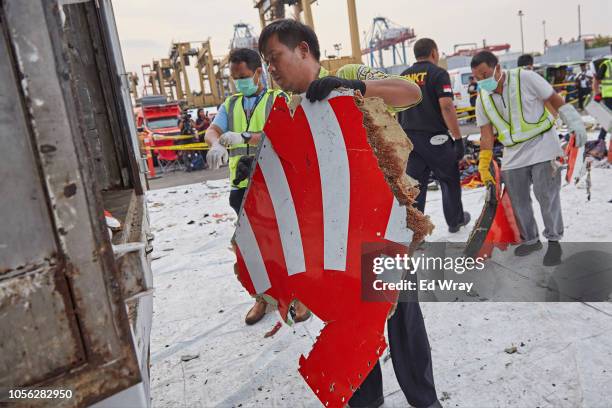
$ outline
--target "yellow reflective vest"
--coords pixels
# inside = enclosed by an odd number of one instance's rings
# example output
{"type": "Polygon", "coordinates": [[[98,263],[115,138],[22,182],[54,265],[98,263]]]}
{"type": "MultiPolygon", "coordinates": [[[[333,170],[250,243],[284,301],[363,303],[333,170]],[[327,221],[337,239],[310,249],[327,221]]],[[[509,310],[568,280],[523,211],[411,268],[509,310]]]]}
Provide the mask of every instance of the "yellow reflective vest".
{"type": "Polygon", "coordinates": [[[606,66],[606,70],[604,76],[601,80],[600,84],[601,88],[601,94],[603,98],[612,98],[612,59],[608,59],[601,63],[606,66]]]}
{"type": "MultiPolygon", "coordinates": [[[[224,106],[227,113],[228,121],[228,131],[236,132],[240,133],[245,132],[250,132],[255,133],[263,131],[267,118],[272,108],[275,98],[283,92],[279,90],[266,89],[248,119],[243,107],[243,94],[238,93],[228,97],[224,102],[224,106]]],[[[241,156],[250,154],[253,155],[256,151],[256,147],[243,143],[244,144],[234,145],[229,151],[229,159],[230,181],[232,188],[245,188],[248,184],[248,178],[236,185],[232,181],[235,179],[238,162],[241,156]]]]}
{"type": "Polygon", "coordinates": [[[550,112],[545,108],[541,116],[536,123],[529,123],[524,119],[520,86],[520,73],[522,69],[518,68],[507,71],[507,82],[509,98],[509,116],[508,120],[504,119],[497,109],[490,93],[480,88],[480,97],[485,113],[497,132],[497,139],[505,146],[512,146],[534,138],[542,134],[551,129],[554,124],[554,118],[550,112]]]}

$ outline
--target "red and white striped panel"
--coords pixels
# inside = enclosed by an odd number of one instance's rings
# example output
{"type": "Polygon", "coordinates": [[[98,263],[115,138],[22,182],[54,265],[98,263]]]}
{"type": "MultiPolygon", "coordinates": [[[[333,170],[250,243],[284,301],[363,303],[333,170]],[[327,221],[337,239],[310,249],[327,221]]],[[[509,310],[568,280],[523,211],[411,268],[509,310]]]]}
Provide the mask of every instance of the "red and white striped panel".
{"type": "Polygon", "coordinates": [[[367,141],[362,114],[355,104],[351,93],[334,92],[326,101],[311,103],[304,99],[293,115],[282,98],[277,99],[264,129],[266,133],[240,214],[234,238],[240,280],[251,294],[266,294],[277,300],[280,314],[286,321],[289,304],[297,298],[327,324],[315,346],[307,358],[302,358],[300,371],[322,402],[340,407],[367,375],[377,352],[384,350],[384,326],[391,302],[368,303],[361,301],[361,251],[363,243],[391,241],[405,243],[411,242],[412,232],[406,228],[406,211],[395,199],[378,166],[376,158],[367,141]],[[358,356],[352,355],[354,347],[339,344],[356,341],[360,344],[358,356]]]}
{"type": "Polygon", "coordinates": [[[354,104],[348,92],[340,93],[335,91],[327,101],[311,103],[304,99],[295,115],[295,120],[308,125],[298,130],[291,126],[293,134],[277,133],[273,125],[287,121],[287,117],[276,121],[278,114],[273,112],[266,128],[267,138],[262,142],[249,191],[241,211],[235,237],[235,241],[256,293],[263,294],[272,287],[271,275],[278,273],[288,276],[306,272],[308,264],[318,269],[346,272],[349,234],[356,231],[358,237],[364,235],[360,223],[356,222],[358,231],[349,230],[352,202],[354,210],[367,208],[361,216],[354,214],[353,218],[367,221],[366,213],[377,217],[377,230],[368,243],[383,238],[397,242],[410,242],[413,233],[405,227],[405,208],[399,206],[382,178],[382,174],[371,159],[359,164],[363,149],[370,149],[363,130],[358,138],[349,123],[344,124],[345,135],[337,117],[347,116],[341,112],[345,103],[354,104]],[[372,200],[367,187],[372,177],[372,173],[378,173],[379,185],[384,191],[384,199],[372,200]],[[266,266],[266,259],[276,261],[271,269],[266,266]]]}

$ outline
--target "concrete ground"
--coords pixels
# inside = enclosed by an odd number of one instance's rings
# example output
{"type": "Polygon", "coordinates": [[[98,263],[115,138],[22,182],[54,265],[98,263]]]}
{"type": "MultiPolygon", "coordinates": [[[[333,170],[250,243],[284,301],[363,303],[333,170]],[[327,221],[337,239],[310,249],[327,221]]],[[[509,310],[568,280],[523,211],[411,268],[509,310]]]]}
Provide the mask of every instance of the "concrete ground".
{"type": "MultiPolygon", "coordinates": [[[[246,408],[321,407],[320,403],[297,371],[299,355],[308,353],[323,324],[315,317],[292,327],[284,325],[273,337],[263,337],[279,320],[277,312],[269,312],[260,323],[250,327],[244,324],[244,315],[254,302],[234,275],[235,254],[229,249],[236,216],[228,204],[229,184],[226,180],[201,182],[207,172],[198,172],[198,182],[180,188],[158,189],[147,193],[152,229],[155,236],[152,267],[154,276],[154,318],[151,336],[151,373],[152,405],[157,408],[193,407],[246,408]]],[[[612,385],[612,302],[586,303],[496,302],[484,301],[477,302],[421,302],[432,351],[436,388],[444,408],[536,407],[565,408],[609,408],[612,385]]],[[[586,201],[585,190],[570,186],[564,187],[562,203],[566,226],[566,241],[611,241],[612,228],[609,213],[612,184],[608,183],[611,170],[595,168],[593,172],[593,192],[591,201],[586,201]]],[[[442,213],[440,190],[428,192],[427,212],[437,227],[430,241],[466,240],[472,224],[455,234],[448,233],[442,213]]],[[[382,362],[385,403],[384,408],[404,408],[408,406],[385,350],[382,362]]],[[[484,189],[464,190],[464,208],[476,215],[482,207],[484,189]]],[[[541,252],[533,255],[533,265],[541,263],[541,252]]],[[[168,181],[182,179],[181,173],[167,176],[168,181]]],[[[541,210],[534,203],[539,224],[541,210]]],[[[520,278],[525,281],[530,275],[521,272],[520,278]]]]}
{"type": "Polygon", "coordinates": [[[197,183],[212,180],[217,180],[224,179],[229,177],[229,171],[227,166],[214,170],[203,170],[192,172],[187,172],[179,170],[166,173],[160,173],[158,168],[156,168],[156,178],[152,179],[149,179],[149,190],[155,190],[197,183]]]}

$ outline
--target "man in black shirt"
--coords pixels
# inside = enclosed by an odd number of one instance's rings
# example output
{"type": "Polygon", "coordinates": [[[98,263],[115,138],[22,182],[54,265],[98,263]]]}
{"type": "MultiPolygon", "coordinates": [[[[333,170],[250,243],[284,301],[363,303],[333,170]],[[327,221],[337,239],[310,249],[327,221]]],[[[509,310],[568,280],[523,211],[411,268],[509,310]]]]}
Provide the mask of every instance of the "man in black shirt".
{"type": "Polygon", "coordinates": [[[437,66],[439,55],[436,43],[429,38],[421,38],[414,44],[414,52],[417,62],[401,74],[417,82],[421,89],[423,98],[421,103],[413,108],[399,113],[398,118],[400,124],[411,140],[414,146],[408,161],[407,174],[419,182],[421,191],[416,200],[416,207],[424,212],[429,176],[432,171],[440,183],[442,194],[443,209],[449,232],[454,233],[470,221],[470,214],[462,210],[460,175],[457,162],[464,156],[464,147],[453,102],[453,93],[449,75],[447,71],[437,66]]]}

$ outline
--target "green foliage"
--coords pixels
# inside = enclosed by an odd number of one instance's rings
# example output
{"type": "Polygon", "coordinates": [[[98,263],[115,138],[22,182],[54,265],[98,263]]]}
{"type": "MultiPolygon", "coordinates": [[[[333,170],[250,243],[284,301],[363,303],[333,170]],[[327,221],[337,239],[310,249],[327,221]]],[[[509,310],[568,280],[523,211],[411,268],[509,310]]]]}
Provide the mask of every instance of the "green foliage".
{"type": "Polygon", "coordinates": [[[611,43],[612,43],[612,36],[609,36],[597,35],[594,39],[587,41],[586,48],[591,49],[591,48],[595,48],[607,46],[611,43]]]}

